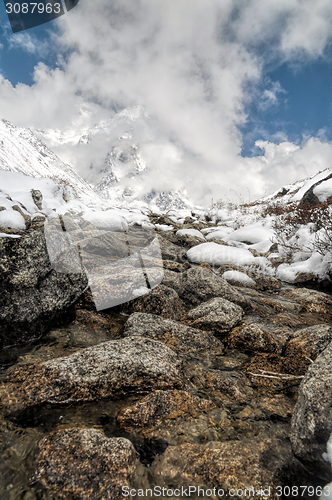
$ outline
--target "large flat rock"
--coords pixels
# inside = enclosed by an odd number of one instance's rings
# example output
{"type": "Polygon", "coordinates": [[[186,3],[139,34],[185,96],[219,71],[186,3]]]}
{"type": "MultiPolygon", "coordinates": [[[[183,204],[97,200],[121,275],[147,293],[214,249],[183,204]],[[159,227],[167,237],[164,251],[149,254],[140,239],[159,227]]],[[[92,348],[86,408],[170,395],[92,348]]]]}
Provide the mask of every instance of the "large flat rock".
{"type": "Polygon", "coordinates": [[[71,355],[32,365],[24,366],[11,370],[8,374],[6,382],[0,386],[0,393],[2,405],[8,413],[18,412],[43,403],[69,403],[75,401],[92,401],[107,397],[119,397],[139,391],[146,392],[156,389],[182,388],[183,380],[182,365],[176,353],[160,342],[147,338],[135,336],[121,340],[110,341],[91,347],[77,351],[71,355]]]}

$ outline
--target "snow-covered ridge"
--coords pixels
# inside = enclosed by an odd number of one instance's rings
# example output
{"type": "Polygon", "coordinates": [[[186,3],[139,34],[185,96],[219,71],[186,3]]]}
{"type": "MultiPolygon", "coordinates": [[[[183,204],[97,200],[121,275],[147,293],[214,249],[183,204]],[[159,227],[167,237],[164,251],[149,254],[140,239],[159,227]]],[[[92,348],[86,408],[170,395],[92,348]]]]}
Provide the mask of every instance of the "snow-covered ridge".
{"type": "Polygon", "coordinates": [[[30,177],[58,179],[70,185],[76,192],[78,196],[94,201],[98,201],[98,196],[88,184],[68,165],[63,162],[41,141],[35,136],[31,130],[14,126],[9,122],[5,120],[0,120],[0,170],[20,173],[30,177]]]}

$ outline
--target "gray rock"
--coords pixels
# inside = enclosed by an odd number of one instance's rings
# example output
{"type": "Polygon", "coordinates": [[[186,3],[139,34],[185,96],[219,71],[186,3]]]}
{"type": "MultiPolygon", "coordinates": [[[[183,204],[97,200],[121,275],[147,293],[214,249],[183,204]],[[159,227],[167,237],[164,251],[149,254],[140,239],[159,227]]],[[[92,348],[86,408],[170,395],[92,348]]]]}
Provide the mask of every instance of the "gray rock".
{"type": "Polygon", "coordinates": [[[171,260],[179,262],[183,262],[187,260],[185,257],[185,253],[186,253],[185,249],[180,246],[174,244],[165,238],[158,234],[158,239],[162,256],[163,259],[167,260],[171,260]]]}
{"type": "Polygon", "coordinates": [[[118,233],[109,231],[102,234],[98,234],[98,238],[93,232],[91,236],[86,238],[80,242],[80,249],[89,254],[97,255],[103,257],[111,257],[124,258],[129,256],[130,252],[129,247],[127,241],[127,237],[126,233],[118,233]]]}
{"type": "Polygon", "coordinates": [[[299,204],[301,206],[306,206],[312,207],[316,206],[320,204],[319,198],[315,195],[314,191],[316,187],[320,185],[322,183],[332,178],[332,174],[329,174],[328,176],[323,179],[320,180],[314,184],[306,191],[301,200],[299,204]]]}
{"type": "Polygon", "coordinates": [[[44,235],[41,231],[30,231],[23,234],[21,238],[14,239],[0,238],[0,277],[1,283],[0,306],[0,349],[5,346],[29,342],[40,337],[61,312],[77,300],[87,286],[87,279],[84,273],[74,274],[58,273],[51,268],[44,235]]]}
{"type": "Polygon", "coordinates": [[[42,210],[42,202],[43,198],[42,194],[40,190],[31,189],[31,195],[33,200],[35,204],[39,210],[42,210]]]}
{"type": "Polygon", "coordinates": [[[217,297],[202,304],[193,309],[188,313],[187,317],[191,326],[205,330],[211,331],[216,334],[220,335],[224,335],[228,332],[240,322],[244,315],[243,309],[239,306],[221,297],[217,297]]]}
{"type": "Polygon", "coordinates": [[[326,445],[332,432],[332,342],[321,354],[309,368],[307,373],[301,383],[299,390],[299,396],[294,411],[292,419],[291,441],[294,454],[304,465],[311,473],[329,482],[332,480],[332,468],[331,464],[323,459],[322,455],[326,450],[326,445]]]}
{"type": "Polygon", "coordinates": [[[201,351],[205,351],[210,349],[223,351],[223,346],[219,340],[215,338],[212,334],[195,329],[178,322],[162,318],[153,314],[135,313],[130,316],[125,325],[124,335],[129,337],[138,335],[151,338],[163,342],[172,349],[182,354],[194,354],[201,351]]]}
{"type": "Polygon", "coordinates": [[[85,429],[74,428],[60,430],[50,434],[39,443],[40,452],[37,459],[36,478],[43,484],[51,498],[66,500],[76,499],[83,500],[98,500],[122,498],[122,486],[131,487],[133,477],[138,465],[135,449],[130,441],[124,438],[107,438],[101,431],[94,429],[85,429]]]}
{"type": "Polygon", "coordinates": [[[178,293],[180,292],[182,279],[182,273],[176,272],[167,268],[168,269],[164,269],[164,276],[162,282],[162,284],[174,290],[178,293]]]}
{"type": "Polygon", "coordinates": [[[250,302],[238,291],[210,269],[207,267],[199,266],[194,268],[189,269],[182,274],[178,293],[180,297],[187,300],[193,304],[197,305],[210,299],[217,297],[222,297],[246,309],[250,308],[250,302]]]}
{"type": "Polygon", "coordinates": [[[170,349],[162,343],[146,338],[136,336],[124,339],[106,342],[89,348],[79,350],[68,356],[32,365],[24,366],[11,370],[8,375],[7,380],[0,387],[0,393],[3,406],[8,413],[14,413],[36,405],[40,405],[44,403],[68,403],[72,401],[92,401],[107,397],[120,397],[132,392],[148,392],[155,389],[167,389],[182,386],[183,382],[182,364],[175,352],[170,349]]]}
{"type": "Polygon", "coordinates": [[[295,300],[298,304],[298,312],[305,312],[321,314],[325,314],[330,318],[332,315],[332,297],[326,293],[310,289],[302,288],[298,288],[296,289],[284,290],[280,296],[288,299],[295,300]]]}

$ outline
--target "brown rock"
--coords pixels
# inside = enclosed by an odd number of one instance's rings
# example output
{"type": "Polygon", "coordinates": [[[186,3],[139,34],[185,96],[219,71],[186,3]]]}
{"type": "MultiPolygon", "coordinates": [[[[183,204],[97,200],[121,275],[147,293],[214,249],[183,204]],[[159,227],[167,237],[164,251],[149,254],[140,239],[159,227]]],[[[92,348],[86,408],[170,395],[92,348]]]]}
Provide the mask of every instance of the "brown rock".
{"type": "Polygon", "coordinates": [[[289,342],[285,351],[285,356],[292,356],[301,354],[303,357],[307,357],[313,360],[327,347],[332,340],[332,328],[326,324],[322,324],[320,325],[316,325],[302,329],[296,331],[293,337],[289,342]]]}
{"type": "Polygon", "coordinates": [[[236,349],[242,352],[248,353],[261,352],[277,352],[282,348],[282,343],[269,332],[258,325],[254,323],[247,325],[244,324],[234,329],[227,337],[227,345],[232,349],[236,349]]]}
{"type": "MultiPolygon", "coordinates": [[[[308,485],[308,475],[305,470],[292,456],[289,442],[273,439],[270,440],[241,442],[237,441],[219,442],[213,441],[203,445],[198,445],[185,443],[177,446],[169,446],[163,455],[155,461],[152,467],[152,472],[164,482],[174,485],[192,484],[205,485],[211,488],[215,487],[226,489],[235,488],[235,498],[244,497],[244,491],[247,490],[247,496],[251,495],[248,490],[254,488],[256,492],[262,488],[267,489],[266,497],[276,498],[276,486],[284,484],[302,484],[295,481],[307,478],[308,485]],[[242,495],[236,496],[236,490],[242,490],[242,495]]],[[[220,492],[219,497],[223,496],[220,492]]]]}
{"type": "Polygon", "coordinates": [[[186,417],[195,417],[199,414],[215,408],[215,405],[210,401],[193,396],[184,391],[175,390],[171,391],[163,391],[157,390],[146,396],[136,404],[122,410],[117,417],[117,421],[122,425],[127,425],[141,427],[159,424],[167,420],[171,420],[180,419],[186,417]]]}
{"type": "Polygon", "coordinates": [[[241,405],[250,401],[253,396],[253,391],[248,380],[241,372],[235,371],[203,370],[196,370],[195,373],[191,380],[197,387],[198,389],[203,390],[208,393],[213,397],[220,396],[222,400],[237,405],[241,405]]]}
{"type": "Polygon", "coordinates": [[[310,289],[302,288],[292,289],[283,291],[282,295],[287,298],[295,300],[299,303],[299,312],[308,312],[320,314],[325,314],[330,318],[332,314],[332,297],[325,293],[310,289]]]}
{"type": "Polygon", "coordinates": [[[166,318],[177,320],[185,313],[186,309],[175,290],[164,285],[160,284],[154,289],[148,293],[132,301],[126,303],[121,307],[121,311],[130,314],[134,312],[140,312],[156,314],[166,318]]]}
{"type": "Polygon", "coordinates": [[[122,486],[130,487],[138,464],[134,447],[129,440],[122,438],[106,438],[101,431],[94,429],[81,429],[75,428],[61,430],[50,434],[39,443],[40,452],[37,459],[37,466],[36,475],[53,499],[70,500],[74,499],[83,500],[98,500],[122,498],[122,486]]]}

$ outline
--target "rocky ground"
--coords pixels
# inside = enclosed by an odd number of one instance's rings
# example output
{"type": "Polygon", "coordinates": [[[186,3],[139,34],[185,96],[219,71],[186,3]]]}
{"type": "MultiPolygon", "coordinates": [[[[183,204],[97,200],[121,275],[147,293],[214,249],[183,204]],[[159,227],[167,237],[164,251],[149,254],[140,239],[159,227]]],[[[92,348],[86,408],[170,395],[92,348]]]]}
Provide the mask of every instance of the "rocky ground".
{"type": "MultiPolygon", "coordinates": [[[[147,256],[144,262],[147,276],[157,276],[161,266],[165,269],[163,281],[146,295],[98,312],[84,274],[57,273],[49,265],[41,220],[22,232],[20,239],[0,238],[0,269],[2,281],[0,337],[3,348],[0,354],[0,455],[0,498],[4,500],[66,499],[99,500],[128,496],[130,490],[143,490],[139,496],[152,497],[144,490],[159,487],[168,489],[167,498],[177,498],[177,488],[192,489],[191,498],[199,497],[193,487],[216,488],[215,496],[241,498],[245,489],[254,488],[256,498],[318,498],[321,490],[332,478],[332,467],[322,456],[332,430],[332,295],[315,290],[287,285],[274,278],[255,273],[255,286],[228,282],[220,277],[227,268],[213,268],[208,264],[195,265],[187,259],[185,251],[202,242],[194,236],[174,234],[180,228],[200,228],[188,219],[172,231],[161,231],[158,235],[163,260],[147,256]]],[[[115,258],[110,237],[104,237],[97,246],[87,241],[82,249],[92,266],[106,258],[115,258]]],[[[154,223],[167,224],[167,217],[151,217],[154,223]]]]}

